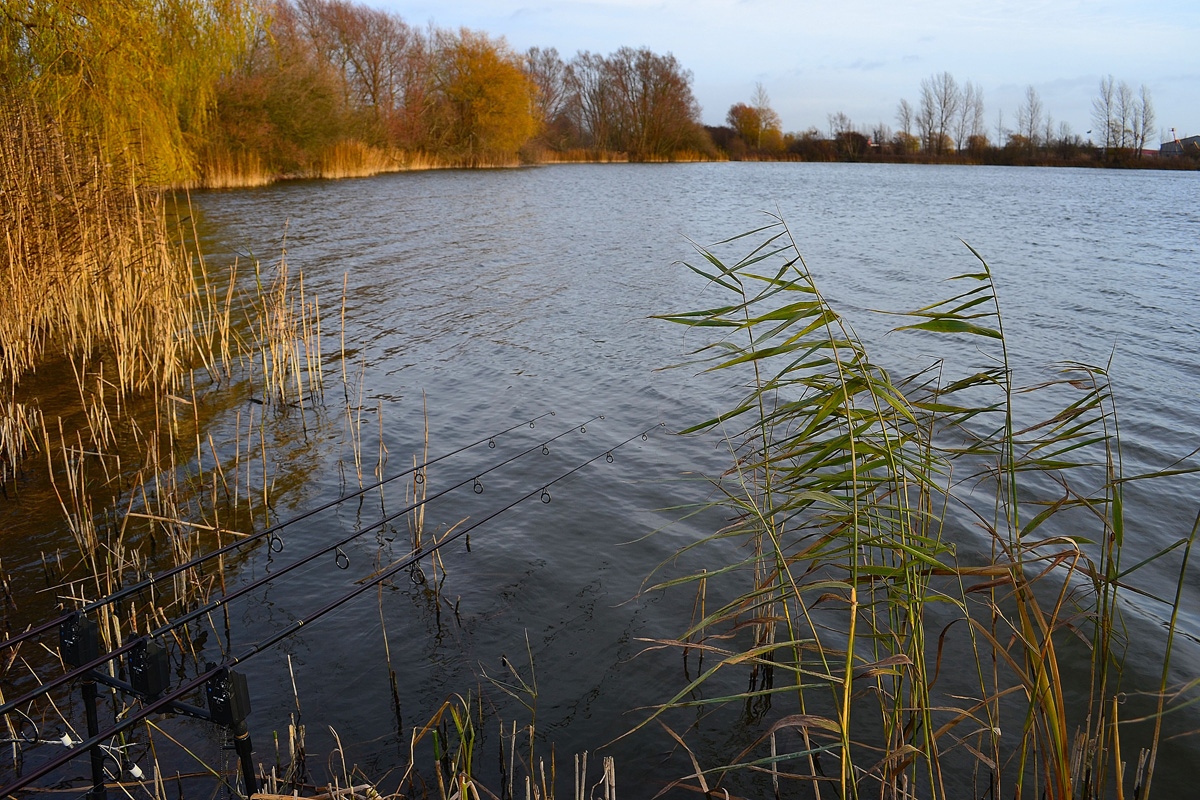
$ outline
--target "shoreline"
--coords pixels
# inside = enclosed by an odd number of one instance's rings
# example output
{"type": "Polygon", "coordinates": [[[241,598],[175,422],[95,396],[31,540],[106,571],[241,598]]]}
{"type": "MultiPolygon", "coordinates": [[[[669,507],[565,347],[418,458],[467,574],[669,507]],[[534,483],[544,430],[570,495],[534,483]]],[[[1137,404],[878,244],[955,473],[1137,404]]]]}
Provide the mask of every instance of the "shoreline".
{"type": "Polygon", "coordinates": [[[813,159],[796,156],[735,158],[702,156],[691,152],[679,158],[647,159],[631,158],[628,153],[592,152],[583,157],[573,157],[515,161],[504,163],[458,163],[420,158],[408,160],[404,163],[355,168],[342,168],[272,173],[259,172],[240,174],[222,173],[213,180],[196,180],[156,187],[168,191],[217,190],[259,188],[280,183],[311,180],[338,180],[369,177],[385,174],[442,170],[495,170],[582,164],[678,164],[705,163],[844,163],[898,165],[961,166],[967,167],[988,166],[1023,168],[1071,168],[1128,171],[1132,170],[1182,172],[1200,171],[1200,162],[1179,156],[1150,156],[1119,163],[1098,163],[1093,159],[1041,160],[958,158],[933,158],[885,156],[871,158],[813,159]]]}

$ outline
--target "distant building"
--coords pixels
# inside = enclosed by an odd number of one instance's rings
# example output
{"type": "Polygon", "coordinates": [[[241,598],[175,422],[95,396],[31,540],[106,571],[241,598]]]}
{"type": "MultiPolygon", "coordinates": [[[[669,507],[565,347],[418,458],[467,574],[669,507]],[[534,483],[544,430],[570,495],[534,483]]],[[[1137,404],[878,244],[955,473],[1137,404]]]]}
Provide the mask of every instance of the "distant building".
{"type": "Polygon", "coordinates": [[[1164,156],[1175,156],[1187,154],[1192,155],[1200,155],[1200,135],[1175,140],[1170,142],[1162,142],[1159,153],[1164,156]]]}

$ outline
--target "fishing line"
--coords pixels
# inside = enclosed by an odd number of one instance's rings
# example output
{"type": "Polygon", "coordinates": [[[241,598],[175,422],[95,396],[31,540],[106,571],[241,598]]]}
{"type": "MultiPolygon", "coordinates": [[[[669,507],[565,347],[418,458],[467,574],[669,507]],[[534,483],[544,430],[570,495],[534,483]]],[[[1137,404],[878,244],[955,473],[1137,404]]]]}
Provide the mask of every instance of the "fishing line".
{"type": "Polygon", "coordinates": [[[75,746],[69,751],[54,758],[0,790],[0,797],[11,795],[86,752],[134,726],[144,718],[171,705],[179,698],[200,687],[217,674],[249,659],[389,578],[397,572],[430,555],[474,529],[528,499],[546,492],[549,487],[563,480],[600,459],[604,459],[615,450],[639,438],[646,440],[650,432],[666,424],[661,423],[636,434],[511,502],[480,520],[396,562],[358,587],[307,616],[290,624],[278,632],[254,645],[241,655],[228,658],[219,665],[210,668],[174,691],[164,695],[128,715],[120,722],[75,746]]]}
{"type": "MultiPolygon", "coordinates": [[[[152,574],[137,583],[85,605],[78,613],[88,613],[109,604],[116,602],[207,561],[265,537],[270,537],[273,552],[277,531],[375,489],[401,477],[417,472],[423,475],[426,467],[485,443],[491,448],[495,448],[495,438],[525,426],[534,428],[537,421],[549,416],[555,416],[556,412],[550,411],[511,426],[495,434],[486,437],[396,474],[389,476],[269,527],[257,533],[251,534],[222,547],[158,574],[152,574]]],[[[55,619],[46,622],[1,642],[0,648],[12,647],[55,627],[71,618],[77,612],[67,612],[55,619]]]]}
{"type": "MultiPolygon", "coordinates": [[[[539,449],[545,451],[548,444],[585,427],[589,423],[604,418],[599,414],[580,426],[575,426],[512,456],[469,478],[463,480],[385,517],[276,571],[253,581],[205,605],[195,609],[143,635],[130,640],[123,645],[69,671],[46,681],[23,695],[0,705],[0,717],[26,703],[75,678],[84,676],[87,672],[131,650],[141,642],[158,637],[208,614],[226,604],[332,551],[340,553],[336,560],[336,566],[349,565],[349,559],[339,548],[362,535],[385,525],[414,510],[513,462],[539,449]]],[[[76,614],[67,614],[63,621],[73,618],[76,614]]]]}

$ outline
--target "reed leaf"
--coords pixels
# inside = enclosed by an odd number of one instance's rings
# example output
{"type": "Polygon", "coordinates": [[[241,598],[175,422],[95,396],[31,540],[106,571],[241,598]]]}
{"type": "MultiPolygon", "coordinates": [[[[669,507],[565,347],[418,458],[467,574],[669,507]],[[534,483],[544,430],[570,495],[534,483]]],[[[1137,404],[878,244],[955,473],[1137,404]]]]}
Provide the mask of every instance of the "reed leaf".
{"type": "Polygon", "coordinates": [[[747,393],[728,409],[686,429],[685,434],[722,431],[735,463],[718,481],[718,504],[733,514],[728,527],[683,549],[712,551],[739,539],[747,554],[654,584],[654,590],[703,580],[709,599],[724,584],[730,598],[692,624],[682,638],[655,642],[719,656],[645,721],[684,707],[754,701],[768,711],[761,736],[729,765],[692,776],[729,774],[793,764],[798,779],[829,782],[841,798],[858,796],[870,782],[910,796],[947,797],[941,777],[944,755],[959,746],[953,763],[985,770],[998,797],[1004,781],[1019,795],[1030,781],[1054,798],[1080,797],[1079,769],[1105,774],[1110,751],[1099,744],[1116,728],[1112,702],[1120,690],[1120,591],[1154,596],[1129,580],[1137,570],[1178,551],[1185,537],[1125,570],[1120,558],[1126,537],[1119,428],[1107,367],[1065,362],[1054,379],[1016,386],[991,269],[973,248],[980,269],[951,277],[959,292],[906,313],[896,332],[919,331],[980,354],[986,363],[949,376],[942,362],[896,380],[874,361],[847,321],[822,297],[783,219],[707,248],[696,247],[704,266],[687,266],[731,295],[728,303],[657,317],[720,339],[701,342],[686,364],[709,373],[735,375],[747,393]],[[934,691],[947,631],[965,619],[977,699],[963,707],[934,691]],[[1093,666],[1085,709],[1072,708],[1059,652],[1064,636],[1088,636],[1093,666]],[[946,509],[953,504],[976,518],[992,553],[963,564],[946,536],[946,509]],[[773,735],[797,719],[823,719],[836,743],[777,755],[773,735]],[[748,690],[695,697],[708,682],[727,684],[734,669],[750,671],[748,690]],[[1016,397],[1034,397],[1058,410],[1043,418],[1017,421],[1016,397]],[[1088,718],[1076,746],[1068,740],[1068,716],[1088,718]],[[1000,738],[1001,720],[1015,711],[1020,736],[1000,738]],[[838,774],[822,774],[815,753],[835,754],[838,774]],[[755,243],[741,258],[726,260],[724,251],[748,238],[755,243]],[[927,617],[944,625],[935,642],[926,635],[927,617]],[[772,755],[747,758],[770,738],[772,755]],[[1046,497],[1045,479],[1058,490],[1046,497]]]}

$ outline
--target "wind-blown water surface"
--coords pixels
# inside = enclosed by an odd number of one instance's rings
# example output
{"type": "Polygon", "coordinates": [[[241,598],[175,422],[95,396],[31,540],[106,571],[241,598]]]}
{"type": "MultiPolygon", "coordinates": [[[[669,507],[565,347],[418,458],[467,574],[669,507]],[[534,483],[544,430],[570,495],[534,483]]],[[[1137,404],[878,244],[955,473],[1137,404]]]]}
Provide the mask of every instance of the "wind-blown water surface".
{"type": "MultiPolygon", "coordinates": [[[[1129,474],[1166,466],[1200,446],[1200,277],[1200,174],[969,167],[830,164],[708,164],[700,165],[581,165],[496,171],[438,171],[335,182],[294,182],[263,189],[193,195],[211,263],[248,253],[269,262],[282,251],[322,300],[327,374],[337,371],[337,315],[345,280],[347,366],[354,392],[361,373],[364,451],[374,467],[380,429],[392,472],[421,448],[426,407],[432,456],[552,409],[556,417],[430,469],[430,491],[475,475],[492,463],[602,413],[605,417],[483,480],[484,494],[458,491],[428,508],[425,525],[443,531],[468,516],[475,520],[658,421],[674,431],[714,415],[740,394],[724,377],[663,369],[705,342],[649,316],[711,305],[723,298],[676,261],[696,258],[688,239],[707,244],[767,223],[762,212],[781,213],[822,290],[887,368],[907,372],[947,353],[921,351],[932,339],[885,333],[896,322],[869,310],[910,310],[949,295],[942,278],[975,269],[967,242],[986,258],[994,273],[1020,382],[1049,377],[1042,367],[1067,359],[1112,365],[1129,474]]],[[[292,654],[301,705],[309,722],[336,727],[351,759],[375,776],[403,762],[409,734],[451,693],[484,692],[507,719],[528,716],[482,676],[502,676],[501,654],[527,671],[526,636],[536,669],[538,734],[556,744],[560,770],[569,771],[567,754],[607,743],[642,718],[633,708],[666,700],[686,682],[677,656],[645,655],[637,639],[676,636],[691,618],[693,596],[685,592],[637,596],[644,579],[679,547],[725,524],[718,512],[678,521],[681,506],[710,496],[701,474],[717,475],[731,460],[713,436],[684,439],[661,433],[633,442],[552,488],[550,505],[531,499],[480,528],[447,555],[441,603],[404,577],[246,665],[255,702],[251,725],[261,755],[293,709],[284,651],[292,654]],[[399,680],[404,733],[397,737],[384,654],[381,615],[399,680]]],[[[400,526],[349,551],[351,570],[325,564],[241,607],[235,649],[343,591],[377,560],[384,563],[408,551],[400,526]]],[[[1133,488],[1128,517],[1142,557],[1188,532],[1200,500],[1193,477],[1133,488]]],[[[691,770],[654,732],[615,744],[624,796],[652,796],[653,784],[691,770]]],[[[311,475],[276,513],[307,507],[358,485],[341,449],[323,450],[298,435],[293,456],[311,475]]],[[[286,553],[298,553],[404,505],[399,488],[291,532],[286,553]]],[[[1162,607],[1131,608],[1127,670],[1146,686],[1156,680],[1162,651],[1138,646],[1145,625],[1162,623],[1162,607]]],[[[1176,679],[1200,675],[1200,583],[1189,577],[1176,679]]],[[[740,750],[737,732],[701,725],[700,742],[727,757],[740,750]]],[[[1182,773],[1169,762],[1196,756],[1186,739],[1165,749],[1156,785],[1182,773]]],[[[952,532],[966,552],[983,541],[968,519],[960,519],[952,532]]],[[[1165,567],[1150,575],[1171,585],[1176,577],[1165,567]]],[[[494,764],[495,736],[481,757],[494,764]]]]}

